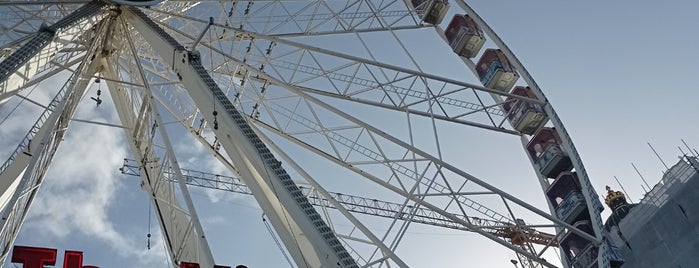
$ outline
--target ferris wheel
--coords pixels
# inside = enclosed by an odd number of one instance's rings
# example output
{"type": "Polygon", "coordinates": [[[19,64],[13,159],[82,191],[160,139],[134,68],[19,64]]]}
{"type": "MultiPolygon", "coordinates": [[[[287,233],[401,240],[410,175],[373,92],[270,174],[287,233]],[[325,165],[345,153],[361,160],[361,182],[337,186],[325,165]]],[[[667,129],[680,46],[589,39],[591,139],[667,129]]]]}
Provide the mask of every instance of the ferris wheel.
{"type": "MultiPolygon", "coordinates": [[[[605,237],[601,217],[602,207],[572,141],[543,92],[509,48],[465,1],[428,0],[380,1],[359,0],[333,1],[5,1],[1,3],[0,64],[0,129],[19,128],[21,133],[2,140],[15,142],[0,170],[0,202],[2,209],[0,261],[5,261],[43,181],[57,149],[76,121],[124,129],[129,152],[121,172],[139,176],[141,187],[149,196],[173,267],[186,267],[185,263],[197,263],[202,267],[215,267],[214,255],[188,187],[197,186],[253,195],[290,263],[298,267],[416,267],[406,247],[420,248],[420,239],[410,239],[412,227],[422,225],[474,233],[484,242],[511,250],[522,267],[615,267],[622,262],[605,237]],[[228,177],[184,166],[173,141],[185,136],[194,139],[233,175],[228,177]],[[517,182],[536,185],[545,208],[506,190],[498,171],[522,165],[530,167],[518,175],[517,182]],[[118,116],[118,123],[91,122],[73,117],[79,105],[93,105],[101,112],[112,108],[118,116]],[[22,109],[35,110],[33,122],[23,121],[22,109]],[[46,89],[52,99],[43,100],[35,93],[46,89]]],[[[463,239],[463,244],[473,243],[470,236],[463,239]]]]}

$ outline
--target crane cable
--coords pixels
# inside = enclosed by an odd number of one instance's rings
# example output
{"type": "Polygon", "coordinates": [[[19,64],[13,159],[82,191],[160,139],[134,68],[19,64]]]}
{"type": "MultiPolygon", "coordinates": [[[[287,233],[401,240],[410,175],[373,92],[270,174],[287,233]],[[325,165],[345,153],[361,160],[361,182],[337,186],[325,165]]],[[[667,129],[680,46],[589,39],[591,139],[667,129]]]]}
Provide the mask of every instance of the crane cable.
{"type": "Polygon", "coordinates": [[[283,246],[280,242],[276,235],[274,233],[271,226],[270,225],[265,218],[263,212],[262,219],[262,220],[266,228],[270,234],[274,241],[277,246],[288,263],[289,263],[290,267],[294,267],[294,266],[283,246]]]}

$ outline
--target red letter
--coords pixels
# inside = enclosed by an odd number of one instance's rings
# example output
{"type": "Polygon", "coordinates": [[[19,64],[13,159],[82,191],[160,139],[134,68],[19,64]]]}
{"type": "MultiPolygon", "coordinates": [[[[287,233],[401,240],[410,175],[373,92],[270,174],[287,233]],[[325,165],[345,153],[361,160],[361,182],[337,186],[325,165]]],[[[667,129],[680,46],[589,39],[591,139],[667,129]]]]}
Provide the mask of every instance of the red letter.
{"type": "Polygon", "coordinates": [[[63,268],[100,268],[96,266],[84,266],[82,265],[83,259],[83,252],[79,251],[72,251],[66,250],[64,256],[63,268]]]}
{"type": "Polygon", "coordinates": [[[11,261],[13,263],[18,263],[22,264],[24,268],[44,268],[45,265],[55,265],[56,257],[57,252],[56,249],[42,248],[32,247],[18,246],[14,246],[13,253],[11,261]]]}
{"type": "Polygon", "coordinates": [[[82,268],[83,254],[83,252],[79,251],[72,251],[66,250],[64,255],[63,268],[82,268]]]}

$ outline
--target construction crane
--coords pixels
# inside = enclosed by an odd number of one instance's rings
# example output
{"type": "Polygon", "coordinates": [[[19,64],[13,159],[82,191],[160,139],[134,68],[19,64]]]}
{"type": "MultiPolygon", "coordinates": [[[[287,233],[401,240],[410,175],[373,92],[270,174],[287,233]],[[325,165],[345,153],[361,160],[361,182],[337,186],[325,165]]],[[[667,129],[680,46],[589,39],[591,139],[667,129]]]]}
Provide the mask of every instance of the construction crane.
{"type": "MultiPolygon", "coordinates": [[[[376,199],[334,192],[328,193],[349,211],[362,214],[394,219],[408,220],[417,223],[466,231],[472,231],[458,223],[428,209],[420,207],[407,206],[397,203],[389,202],[376,199]]],[[[458,215],[471,223],[496,236],[507,239],[511,243],[531,252],[531,244],[536,244],[553,247],[558,247],[558,242],[555,235],[543,232],[524,226],[524,222],[518,219],[517,223],[503,222],[475,217],[465,217],[458,215]]],[[[186,184],[193,186],[251,195],[251,191],[240,179],[228,176],[186,169],[180,169],[186,184]]],[[[320,195],[310,187],[298,186],[312,205],[330,208],[335,208],[328,199],[320,195]]],[[[140,165],[136,160],[124,159],[124,164],[119,169],[123,175],[139,176],[140,165]]],[[[519,256],[521,265],[529,264],[533,265],[523,267],[538,267],[535,262],[531,262],[519,256]]],[[[174,180],[174,173],[170,170],[165,168],[164,172],[168,180],[174,180]]]]}

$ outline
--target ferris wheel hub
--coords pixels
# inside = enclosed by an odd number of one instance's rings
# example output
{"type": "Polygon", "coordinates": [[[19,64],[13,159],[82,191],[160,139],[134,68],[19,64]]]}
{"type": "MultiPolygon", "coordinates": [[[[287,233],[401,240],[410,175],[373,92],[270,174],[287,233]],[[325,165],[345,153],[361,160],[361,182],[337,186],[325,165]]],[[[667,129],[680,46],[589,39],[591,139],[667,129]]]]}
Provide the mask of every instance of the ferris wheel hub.
{"type": "Polygon", "coordinates": [[[163,0],[110,0],[113,2],[119,4],[133,6],[152,6],[157,4],[161,2],[163,2],[163,0]]]}

